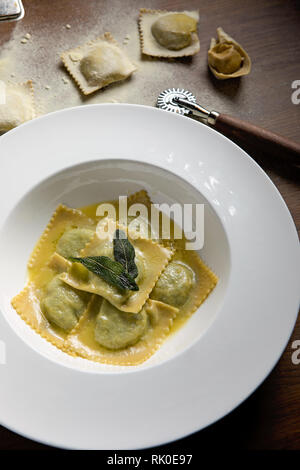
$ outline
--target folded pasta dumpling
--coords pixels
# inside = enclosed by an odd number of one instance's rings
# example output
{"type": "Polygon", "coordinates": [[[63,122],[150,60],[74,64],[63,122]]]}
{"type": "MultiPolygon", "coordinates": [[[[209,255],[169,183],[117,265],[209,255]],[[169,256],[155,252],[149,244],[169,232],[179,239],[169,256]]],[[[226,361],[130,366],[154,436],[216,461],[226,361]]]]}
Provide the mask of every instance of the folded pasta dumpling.
{"type": "Polygon", "coordinates": [[[165,339],[170,330],[173,320],[178,313],[178,309],[160,302],[148,299],[140,312],[134,315],[120,311],[98,296],[93,296],[88,308],[77,325],[68,337],[65,343],[65,351],[98,362],[109,364],[133,366],[141,363],[148,359],[155,352],[165,339]]]}
{"type": "Polygon", "coordinates": [[[251,61],[248,54],[238,42],[231,37],[220,27],[217,30],[217,39],[213,38],[211,40],[210,48],[208,52],[208,64],[211,71],[216,78],[221,80],[240,77],[249,74],[251,70],[251,61]]]}
{"type": "MultiPolygon", "coordinates": [[[[127,234],[128,239],[133,246],[135,251],[135,260],[138,270],[138,275],[135,280],[138,286],[139,290],[135,291],[126,290],[125,292],[114,285],[110,284],[101,277],[88,270],[79,263],[74,263],[67,273],[63,273],[60,278],[64,282],[77,289],[81,290],[102,296],[117,308],[123,311],[134,313],[138,313],[141,309],[147,299],[161,272],[167,264],[173,253],[172,249],[160,245],[148,239],[140,238],[138,233],[131,231],[127,231],[126,227],[115,224],[114,227],[122,230],[127,234]]],[[[105,232],[105,227],[114,222],[107,219],[103,221],[103,233],[101,238],[96,234],[92,240],[82,251],[80,255],[82,257],[105,256],[113,259],[113,244],[114,230],[105,232]]]]}
{"type": "Polygon", "coordinates": [[[63,63],[79,87],[83,94],[87,95],[108,85],[111,83],[125,79],[131,75],[136,69],[129,59],[126,54],[119,46],[110,33],[105,33],[104,35],[95,40],[89,42],[76,48],[63,53],[61,56],[63,63]]]}

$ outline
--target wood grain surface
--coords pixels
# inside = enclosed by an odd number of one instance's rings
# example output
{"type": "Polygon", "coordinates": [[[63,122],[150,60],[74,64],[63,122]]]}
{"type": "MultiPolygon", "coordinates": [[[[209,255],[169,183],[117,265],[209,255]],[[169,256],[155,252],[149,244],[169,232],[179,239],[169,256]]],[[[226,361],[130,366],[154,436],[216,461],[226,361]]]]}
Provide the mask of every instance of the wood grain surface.
{"type": "MultiPolygon", "coordinates": [[[[198,102],[209,108],[243,119],[300,142],[300,105],[293,104],[291,98],[293,80],[300,80],[300,2],[289,0],[215,0],[187,1],[149,0],[145,3],[135,0],[23,0],[26,14],[24,19],[18,23],[0,24],[0,59],[11,54],[14,58],[16,80],[34,79],[36,96],[44,113],[66,106],[92,102],[119,101],[155,105],[157,94],[168,87],[185,87],[196,95],[198,102]],[[114,86],[89,98],[83,98],[60,64],[59,53],[84,41],[98,36],[108,29],[121,43],[127,34],[131,35],[127,48],[130,55],[135,55],[145,73],[136,74],[122,89],[114,86]],[[201,50],[194,58],[175,61],[151,60],[141,57],[137,40],[137,20],[139,7],[176,10],[185,9],[199,9],[201,17],[199,31],[201,50]],[[208,70],[206,56],[210,41],[219,25],[246,49],[252,59],[253,67],[250,75],[236,80],[217,81],[208,70]],[[19,42],[28,31],[33,37],[25,46],[19,42]],[[69,82],[65,84],[62,77],[68,78],[69,82]],[[65,24],[71,24],[71,29],[66,29],[65,24]],[[48,84],[52,89],[46,90],[48,84]]],[[[210,449],[300,449],[300,365],[294,365],[291,360],[293,341],[300,340],[300,319],[283,355],[271,374],[251,397],[228,416],[206,429],[175,443],[160,448],[162,453],[180,449],[185,452],[194,447],[210,449]]],[[[300,169],[248,145],[246,149],[268,174],[282,195],[300,232],[300,169]]],[[[0,449],[47,449],[43,445],[26,439],[0,427],[0,449]]]]}

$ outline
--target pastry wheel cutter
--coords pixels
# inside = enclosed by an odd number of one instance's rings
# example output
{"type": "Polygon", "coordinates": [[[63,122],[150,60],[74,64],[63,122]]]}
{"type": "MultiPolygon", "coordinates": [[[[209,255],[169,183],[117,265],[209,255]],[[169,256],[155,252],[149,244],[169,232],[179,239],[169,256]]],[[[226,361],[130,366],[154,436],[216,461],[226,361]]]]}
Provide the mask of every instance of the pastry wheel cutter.
{"type": "Polygon", "coordinates": [[[157,107],[172,112],[187,116],[193,116],[239,144],[254,145],[260,150],[271,154],[275,156],[282,157],[287,161],[300,165],[300,146],[299,144],[280,135],[271,132],[265,129],[234,117],[215,111],[211,111],[196,103],[196,98],[192,93],[186,90],[177,88],[164,90],[158,97],[157,102],[157,107]]]}

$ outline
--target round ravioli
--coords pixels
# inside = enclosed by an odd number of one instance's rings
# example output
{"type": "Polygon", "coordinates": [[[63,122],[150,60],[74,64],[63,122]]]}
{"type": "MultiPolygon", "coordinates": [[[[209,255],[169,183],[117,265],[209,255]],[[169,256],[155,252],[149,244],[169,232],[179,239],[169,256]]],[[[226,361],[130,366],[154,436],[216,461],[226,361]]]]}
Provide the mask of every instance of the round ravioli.
{"type": "Polygon", "coordinates": [[[197,21],[193,18],[183,13],[174,13],[165,15],[157,19],[153,24],[151,30],[152,34],[158,43],[164,47],[171,50],[180,50],[190,45],[192,41],[192,33],[196,31],[197,27],[197,21]]]}
{"type": "Polygon", "coordinates": [[[172,261],[167,266],[158,280],[155,287],[152,292],[151,298],[168,304],[176,307],[181,306],[187,301],[189,293],[194,283],[194,272],[189,266],[177,261],[172,261]]]}
{"type": "Polygon", "coordinates": [[[60,238],[57,244],[56,249],[57,253],[66,258],[79,256],[80,252],[91,239],[94,235],[94,231],[90,229],[82,228],[72,228],[74,229],[67,230],[60,238]]]}
{"type": "Polygon", "coordinates": [[[114,307],[108,302],[104,300],[96,320],[95,331],[95,339],[100,345],[106,347],[104,348],[115,350],[125,348],[134,344],[139,340],[144,333],[147,327],[147,320],[148,318],[146,313],[143,309],[140,313],[134,314],[121,311],[114,307]]]}
{"type": "Polygon", "coordinates": [[[64,330],[67,331],[71,330],[77,323],[78,319],[86,308],[87,300],[87,294],[81,292],[67,285],[56,276],[52,280],[47,287],[46,294],[41,303],[42,310],[49,322],[53,323],[64,330]]]}

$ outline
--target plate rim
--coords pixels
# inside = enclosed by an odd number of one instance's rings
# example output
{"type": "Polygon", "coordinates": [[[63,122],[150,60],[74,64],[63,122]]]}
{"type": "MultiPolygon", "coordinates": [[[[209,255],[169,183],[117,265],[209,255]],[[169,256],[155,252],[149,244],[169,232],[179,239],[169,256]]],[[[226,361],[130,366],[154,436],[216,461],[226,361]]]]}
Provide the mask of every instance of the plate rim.
{"type": "MultiPolygon", "coordinates": [[[[2,139],[6,140],[25,126],[32,126],[32,123],[47,119],[52,119],[54,115],[82,110],[85,108],[114,107],[137,108],[141,108],[161,113],[165,113],[165,111],[151,107],[142,105],[124,104],[105,104],[84,105],[79,107],[68,108],[50,113],[35,120],[24,124],[9,132],[0,139],[0,149],[3,141],[2,139]]],[[[194,433],[208,425],[212,424],[225,416],[249,397],[261,384],[277,364],[283,352],[287,345],[296,322],[298,313],[296,312],[294,319],[290,328],[290,331],[285,343],[266,375],[256,384],[254,388],[250,390],[248,394],[242,398],[229,410],[224,411],[224,413],[218,416],[215,420],[189,432],[186,434],[182,434],[175,438],[158,443],[153,445],[162,445],[194,433]]],[[[199,124],[211,132],[218,134],[223,139],[235,147],[246,157],[250,160],[267,180],[271,183],[272,189],[280,199],[282,208],[285,209],[286,214],[289,218],[290,226],[294,228],[294,233],[298,239],[298,235],[292,217],[286,204],[282,196],[270,178],[256,162],[244,151],[234,143],[214,130],[200,123],[194,123],[197,125],[199,124]]],[[[50,440],[40,439],[33,434],[21,432],[14,427],[7,424],[3,423],[4,426],[11,430],[28,438],[36,440],[37,442],[46,443],[53,446],[64,448],[79,448],[77,447],[61,445],[50,440]]],[[[152,447],[152,445],[135,447],[133,449],[139,449],[152,447]]],[[[179,119],[185,119],[185,116],[172,115],[179,119]]],[[[173,357],[169,359],[172,361],[173,357]]],[[[66,169],[65,167],[60,170],[66,169]]]]}

